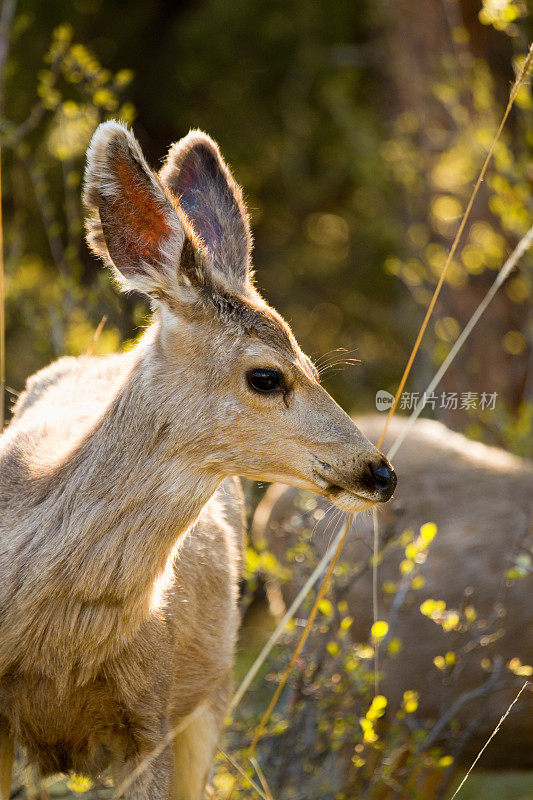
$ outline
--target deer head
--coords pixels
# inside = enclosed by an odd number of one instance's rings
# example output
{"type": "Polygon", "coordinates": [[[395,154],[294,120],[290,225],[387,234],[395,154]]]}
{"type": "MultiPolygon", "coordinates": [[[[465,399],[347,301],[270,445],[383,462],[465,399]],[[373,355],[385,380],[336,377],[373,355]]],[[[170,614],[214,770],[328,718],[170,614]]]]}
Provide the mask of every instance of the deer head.
{"type": "Polygon", "coordinates": [[[261,298],[253,284],[249,223],[242,196],[213,139],[195,130],[171,147],[165,164],[157,176],[148,166],[133,134],[118,122],[106,122],[96,130],[88,152],[84,196],[90,215],[87,225],[89,244],[111,267],[121,288],[141,292],[152,300],[155,322],[150,375],[153,382],[153,403],[163,407],[168,436],[178,454],[183,452],[198,471],[209,471],[219,478],[230,475],[288,483],[320,493],[345,511],[358,511],[390,498],[397,482],[391,466],[321,386],[316,368],[299,347],[287,322],[261,298]]]}

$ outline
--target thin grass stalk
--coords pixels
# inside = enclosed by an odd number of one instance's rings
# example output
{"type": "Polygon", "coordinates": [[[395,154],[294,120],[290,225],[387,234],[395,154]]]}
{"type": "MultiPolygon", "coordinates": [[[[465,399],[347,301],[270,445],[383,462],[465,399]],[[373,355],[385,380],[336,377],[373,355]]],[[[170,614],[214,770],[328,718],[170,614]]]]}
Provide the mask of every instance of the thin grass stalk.
{"type": "Polygon", "coordinates": [[[485,750],[499,730],[501,726],[512,710],[526,688],[532,684],[528,681],[526,681],[515,698],[509,706],[504,714],[500,719],[495,728],[481,749],[456,790],[450,799],[453,800],[457,796],[469,777],[485,750]]]}
{"type": "Polygon", "coordinates": [[[98,325],[93,334],[85,355],[93,355],[95,347],[97,343],[101,333],[107,321],[108,317],[107,315],[103,315],[98,325]]]}
{"type": "MultiPolygon", "coordinates": [[[[379,525],[377,509],[375,506],[372,510],[373,518],[373,550],[372,573],[372,589],[373,611],[373,622],[375,626],[378,619],[378,565],[379,543],[379,525]]],[[[380,641],[375,638],[374,649],[374,695],[377,696],[379,692],[379,653],[380,641]]]]}
{"type": "Polygon", "coordinates": [[[265,792],[260,788],[254,780],[250,778],[239,764],[227,753],[223,750],[219,748],[219,751],[228,762],[239,774],[241,778],[248,782],[257,793],[264,800],[272,800],[272,797],[269,798],[265,792]]]}
{"type": "Polygon", "coordinates": [[[266,778],[257,760],[253,756],[250,761],[255,770],[260,781],[262,787],[269,800],[274,800],[273,796],[268,785],[266,778]]]}
{"type": "Polygon", "coordinates": [[[494,136],[459,226],[448,255],[414,345],[405,368],[392,405],[386,419],[383,430],[377,445],[380,449],[384,439],[391,419],[395,412],[413,363],[442,287],[452,260],[454,256],[479,189],[483,180],[497,143],[501,135],[519,89],[529,72],[533,61],[533,44],[532,44],[511,90],[508,103],[498,128],[494,136]]]}
{"type": "Polygon", "coordinates": [[[5,364],[6,360],[5,337],[5,290],[4,269],[3,244],[2,196],[1,187],[2,183],[1,160],[1,143],[0,146],[0,434],[4,428],[5,416],[5,388],[6,368],[5,364]]]}
{"type": "Polygon", "coordinates": [[[393,458],[414,423],[426,405],[424,398],[432,394],[469,336],[475,326],[496,294],[520,259],[533,245],[533,224],[519,242],[498,273],[495,279],[453,345],[444,361],[426,389],[421,399],[417,404],[409,418],[406,425],[395,440],[387,453],[387,458],[393,458]]]}

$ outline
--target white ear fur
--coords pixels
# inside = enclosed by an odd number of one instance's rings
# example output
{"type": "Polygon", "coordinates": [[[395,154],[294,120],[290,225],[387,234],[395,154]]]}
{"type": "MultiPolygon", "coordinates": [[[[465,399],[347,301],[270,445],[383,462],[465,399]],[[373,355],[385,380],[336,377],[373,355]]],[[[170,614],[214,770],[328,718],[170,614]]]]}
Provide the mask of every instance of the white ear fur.
{"type": "Polygon", "coordinates": [[[180,259],[185,237],[183,226],[170,195],[147,164],[137,140],[124,124],[110,120],[100,125],[94,133],[87,154],[83,199],[90,213],[86,223],[88,243],[92,250],[111,266],[120,285],[125,290],[133,289],[152,296],[168,294],[177,278],[180,259]]]}

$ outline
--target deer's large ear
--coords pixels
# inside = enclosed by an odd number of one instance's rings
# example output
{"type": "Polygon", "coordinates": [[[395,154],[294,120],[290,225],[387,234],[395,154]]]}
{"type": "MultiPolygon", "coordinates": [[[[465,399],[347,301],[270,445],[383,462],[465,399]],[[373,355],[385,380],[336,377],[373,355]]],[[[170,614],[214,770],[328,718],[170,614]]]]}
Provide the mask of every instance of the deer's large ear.
{"type": "Polygon", "coordinates": [[[94,134],[87,155],[83,199],[90,213],[86,224],[88,242],[93,251],[116,269],[116,277],[124,289],[134,289],[155,297],[169,294],[176,283],[185,234],[173,201],[145,160],[138,142],[130,131],[120,123],[110,121],[100,125],[94,134]]]}
{"type": "Polygon", "coordinates": [[[243,292],[251,276],[250,264],[251,240],[248,218],[240,189],[222,158],[217,144],[207,135],[200,131],[192,131],[171,147],[166,162],[159,174],[160,179],[175,198],[197,237],[201,240],[207,259],[204,269],[212,270],[212,276],[232,291],[243,292]]]}

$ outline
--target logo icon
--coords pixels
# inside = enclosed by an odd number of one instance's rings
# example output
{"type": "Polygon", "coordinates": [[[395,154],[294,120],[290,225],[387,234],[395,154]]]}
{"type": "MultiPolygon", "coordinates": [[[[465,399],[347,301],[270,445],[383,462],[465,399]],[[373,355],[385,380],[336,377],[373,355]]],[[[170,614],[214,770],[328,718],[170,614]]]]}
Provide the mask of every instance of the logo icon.
{"type": "Polygon", "coordinates": [[[378,390],[376,394],[375,401],[376,409],[382,412],[386,411],[391,408],[394,402],[394,397],[395,396],[384,390],[378,390]]]}

